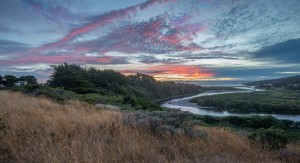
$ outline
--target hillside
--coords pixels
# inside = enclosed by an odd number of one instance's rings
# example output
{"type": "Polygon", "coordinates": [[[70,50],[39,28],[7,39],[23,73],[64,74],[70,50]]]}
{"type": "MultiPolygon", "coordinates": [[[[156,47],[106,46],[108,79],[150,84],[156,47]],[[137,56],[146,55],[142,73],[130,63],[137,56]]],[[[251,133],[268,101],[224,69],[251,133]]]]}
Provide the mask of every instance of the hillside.
{"type": "Polygon", "coordinates": [[[17,91],[32,95],[42,95],[56,100],[60,102],[63,102],[70,99],[77,99],[92,104],[107,104],[119,106],[121,109],[130,110],[146,110],[150,111],[159,110],[164,110],[157,103],[157,101],[175,97],[196,94],[205,90],[200,86],[183,83],[178,83],[171,81],[158,81],[152,76],[144,74],[138,73],[127,76],[117,71],[109,69],[100,70],[93,67],[82,67],[78,65],[64,63],[64,64],[52,66],[53,70],[47,83],[41,84],[37,84],[37,79],[33,76],[24,76],[18,77],[11,75],[0,76],[0,90],[10,90],[17,91]]]}
{"type": "Polygon", "coordinates": [[[300,88],[300,75],[296,75],[298,76],[292,76],[283,78],[267,80],[257,81],[246,83],[244,84],[250,86],[254,86],[258,88],[278,88],[282,87],[288,89],[299,90],[300,88]]]}
{"type": "Polygon", "coordinates": [[[105,70],[101,70],[91,67],[87,67],[83,68],[78,65],[65,63],[61,65],[53,66],[53,71],[47,83],[51,87],[62,87],[67,90],[75,92],[79,94],[87,94],[91,93],[102,94],[114,94],[135,96],[147,99],[154,100],[173,97],[181,95],[195,94],[200,92],[201,87],[192,84],[178,83],[173,82],[169,81],[157,81],[154,77],[145,74],[137,73],[132,75],[126,76],[116,71],[107,69],[105,70]]]}
{"type": "Polygon", "coordinates": [[[15,162],[175,162],[255,162],[258,160],[262,162],[273,162],[277,159],[282,159],[286,162],[296,162],[300,160],[298,156],[300,149],[299,145],[289,145],[285,152],[288,152],[288,156],[283,152],[276,152],[260,149],[243,134],[236,133],[226,129],[217,127],[205,127],[201,125],[194,126],[190,132],[195,131],[200,131],[207,134],[192,137],[184,132],[180,132],[175,135],[168,133],[162,134],[157,130],[153,131],[146,125],[141,126],[134,114],[101,108],[96,109],[95,107],[76,101],[70,101],[65,104],[59,104],[42,97],[31,97],[18,93],[14,93],[2,91],[0,93],[0,161],[15,162]]]}

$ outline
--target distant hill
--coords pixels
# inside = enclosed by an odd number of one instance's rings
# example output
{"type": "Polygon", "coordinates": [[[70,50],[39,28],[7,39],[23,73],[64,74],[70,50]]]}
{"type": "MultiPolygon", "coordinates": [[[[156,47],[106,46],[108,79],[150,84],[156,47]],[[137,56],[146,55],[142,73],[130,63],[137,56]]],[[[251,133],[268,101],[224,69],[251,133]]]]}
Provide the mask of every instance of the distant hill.
{"type": "Polygon", "coordinates": [[[257,81],[245,83],[245,85],[252,86],[254,86],[258,88],[282,88],[291,89],[295,89],[299,90],[300,88],[300,75],[296,75],[298,76],[293,76],[282,78],[266,80],[257,81]]]}

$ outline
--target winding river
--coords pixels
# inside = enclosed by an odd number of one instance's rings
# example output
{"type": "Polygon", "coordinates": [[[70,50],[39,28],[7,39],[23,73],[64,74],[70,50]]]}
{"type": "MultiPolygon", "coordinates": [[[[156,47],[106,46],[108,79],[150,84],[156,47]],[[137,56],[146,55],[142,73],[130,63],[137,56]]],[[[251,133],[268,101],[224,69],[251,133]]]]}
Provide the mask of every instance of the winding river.
{"type": "Polygon", "coordinates": [[[231,113],[227,111],[219,111],[209,110],[205,109],[205,107],[200,106],[195,103],[193,103],[189,102],[189,100],[196,97],[207,96],[222,94],[239,93],[245,93],[255,91],[260,91],[262,90],[258,90],[251,87],[235,87],[239,89],[240,90],[224,91],[208,91],[197,95],[181,98],[176,98],[165,102],[160,105],[164,107],[172,109],[179,109],[183,111],[188,111],[192,113],[201,115],[222,116],[249,116],[253,115],[264,116],[272,116],[278,119],[290,120],[295,121],[300,121],[300,115],[293,115],[275,114],[255,113],[231,113]]]}

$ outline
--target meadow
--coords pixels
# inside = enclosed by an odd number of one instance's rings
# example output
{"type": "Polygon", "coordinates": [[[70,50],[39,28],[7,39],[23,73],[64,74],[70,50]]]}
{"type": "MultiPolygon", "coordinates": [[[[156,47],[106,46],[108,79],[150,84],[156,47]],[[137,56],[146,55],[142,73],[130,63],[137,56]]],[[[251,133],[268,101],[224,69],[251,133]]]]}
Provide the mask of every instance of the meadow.
{"type": "MultiPolygon", "coordinates": [[[[106,108],[96,108],[95,106],[75,100],[68,101],[63,104],[44,97],[33,97],[19,93],[6,91],[0,91],[0,138],[0,160],[14,162],[175,162],[258,162],[271,162],[283,160],[285,162],[299,162],[300,145],[296,143],[288,145],[285,149],[278,151],[269,150],[265,148],[260,148],[261,144],[252,142],[243,132],[235,132],[229,129],[221,127],[208,127],[200,123],[193,125],[190,132],[201,131],[200,136],[188,134],[185,132],[179,132],[175,135],[170,132],[161,132],[151,129],[152,123],[146,123],[141,126],[137,114],[106,108]]],[[[150,118],[147,122],[153,122],[150,118]]]]}

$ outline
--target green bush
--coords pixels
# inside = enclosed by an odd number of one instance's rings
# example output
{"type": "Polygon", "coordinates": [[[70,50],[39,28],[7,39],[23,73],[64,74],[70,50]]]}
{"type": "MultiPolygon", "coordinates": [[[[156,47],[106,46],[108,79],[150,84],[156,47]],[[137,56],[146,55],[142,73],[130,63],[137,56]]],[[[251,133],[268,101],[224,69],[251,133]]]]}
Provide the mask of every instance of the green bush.
{"type": "Polygon", "coordinates": [[[259,142],[259,143],[264,146],[261,147],[267,148],[271,150],[276,150],[280,149],[285,148],[288,141],[288,139],[283,130],[275,128],[271,127],[273,128],[265,129],[259,129],[249,135],[249,139],[255,141],[259,142]]]}
{"type": "Polygon", "coordinates": [[[32,92],[40,88],[41,86],[38,84],[27,84],[29,85],[25,85],[24,88],[26,90],[30,92],[32,92]]]}
{"type": "Polygon", "coordinates": [[[206,115],[204,115],[202,119],[200,120],[202,120],[206,123],[211,124],[216,124],[220,122],[220,119],[217,117],[206,115]]]}
{"type": "Polygon", "coordinates": [[[66,100],[73,99],[77,98],[78,95],[76,93],[69,91],[68,91],[63,88],[52,88],[45,84],[28,84],[24,86],[15,87],[10,89],[11,91],[15,91],[20,92],[31,95],[38,96],[42,95],[55,100],[59,102],[63,102],[66,100]]]}
{"type": "Polygon", "coordinates": [[[95,104],[100,103],[107,104],[108,101],[104,99],[105,98],[101,95],[97,94],[85,94],[80,96],[80,100],[84,101],[88,103],[95,104]]]}

